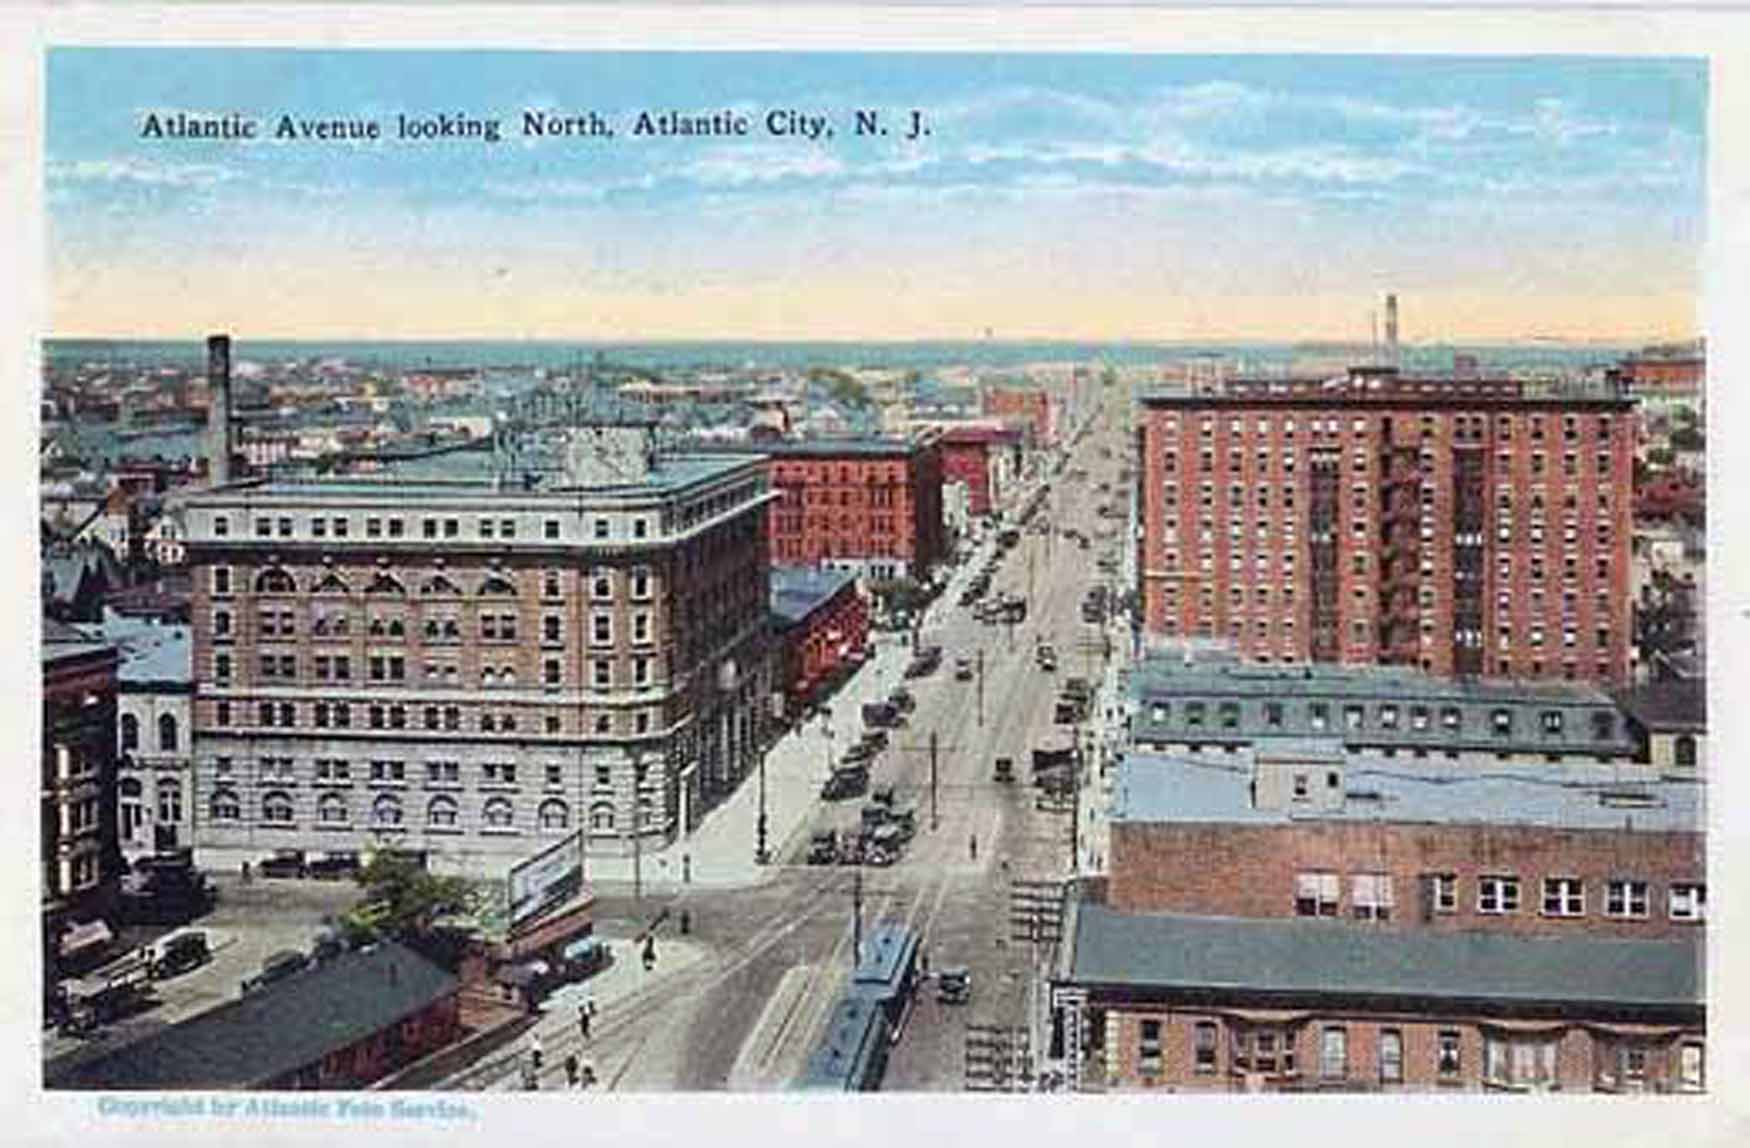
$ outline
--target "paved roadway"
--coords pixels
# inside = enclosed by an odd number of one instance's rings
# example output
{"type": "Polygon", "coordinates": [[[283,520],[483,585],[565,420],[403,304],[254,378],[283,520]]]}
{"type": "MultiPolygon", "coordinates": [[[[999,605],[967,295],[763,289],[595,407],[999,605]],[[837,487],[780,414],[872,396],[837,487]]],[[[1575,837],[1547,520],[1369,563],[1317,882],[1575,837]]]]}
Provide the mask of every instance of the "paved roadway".
{"type": "MultiPolygon", "coordinates": [[[[1071,869],[1069,817],[1036,810],[1030,780],[1030,751],[1040,743],[1063,744],[1069,733],[1053,724],[1053,701],[1064,676],[1105,679],[1101,655],[1079,649],[1079,639],[1101,633],[1080,621],[1080,606],[1103,546],[1083,550],[1068,539],[1027,533],[1003,559],[991,590],[1029,596],[1028,619],[1015,627],[982,625],[956,604],[961,587],[981,565],[989,544],[962,567],[924,625],[923,640],[944,646],[944,666],[930,678],[910,683],[919,704],[872,771],[871,785],[894,785],[900,804],[916,807],[918,834],[896,866],[861,869],[864,929],[881,920],[901,920],[922,927],[931,966],[969,965],[974,981],[970,1005],[941,1006],[927,985],[889,1062],[886,1090],[957,1091],[962,1087],[965,1024],[1024,1026],[1033,985],[1031,948],[1008,940],[1008,890],[1011,877],[1062,880],[1071,869]],[[984,652],[984,706],[981,720],[977,682],[954,681],[954,658],[984,652]],[[1054,642],[1060,659],[1056,675],[1037,670],[1032,653],[1040,637],[1054,642]],[[1015,758],[1016,784],[999,786],[990,777],[995,756],[1015,758]],[[931,731],[940,743],[933,802],[928,748],[931,731]]],[[[616,1090],[762,1090],[784,1088],[798,1073],[851,966],[851,918],[857,869],[804,864],[810,831],[856,824],[862,800],[817,804],[787,838],[764,883],[742,888],[665,886],[634,900],[629,886],[602,884],[596,927],[605,938],[630,938],[664,906],[675,909],[664,929],[666,941],[685,907],[693,928],[673,962],[660,955],[657,970],[589,983],[599,1011],[587,1048],[577,1030],[575,1000],[556,1001],[538,1027],[547,1065],[542,1087],[559,1087],[565,1055],[581,1051],[607,1087],[616,1090]]],[[[1083,484],[1055,475],[1048,523],[1095,531],[1100,481],[1112,481],[1128,452],[1117,432],[1115,401],[1069,463],[1091,471],[1083,484]]],[[[450,1088],[516,1088],[525,1043],[459,1075],[450,1088]]]]}

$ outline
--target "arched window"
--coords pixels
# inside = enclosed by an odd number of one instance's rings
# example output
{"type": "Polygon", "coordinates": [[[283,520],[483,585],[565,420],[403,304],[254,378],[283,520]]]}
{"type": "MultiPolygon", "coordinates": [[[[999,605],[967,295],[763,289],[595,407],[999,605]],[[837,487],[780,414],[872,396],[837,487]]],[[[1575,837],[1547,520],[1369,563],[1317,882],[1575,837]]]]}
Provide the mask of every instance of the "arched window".
{"type": "Polygon", "coordinates": [[[178,748],[178,730],[176,718],[170,714],[162,714],[158,720],[158,747],[161,752],[175,752],[178,748]]]}
{"type": "Polygon", "coordinates": [[[119,795],[125,799],[140,799],[143,795],[143,784],[139,779],[130,777],[121,779],[119,786],[119,795]]]}
{"type": "Polygon", "coordinates": [[[239,821],[241,814],[240,803],[236,794],[229,790],[217,790],[211,798],[211,819],[216,822],[230,822],[239,821]]]}
{"type": "Polygon", "coordinates": [[[317,594],[334,595],[345,595],[351,592],[345,581],[332,572],[328,572],[315,587],[313,592],[317,594]]]}
{"type": "Polygon", "coordinates": [[[335,793],[326,793],[318,801],[317,811],[319,823],[327,825],[338,825],[348,823],[350,815],[346,799],[342,795],[335,793]]]}
{"type": "Polygon", "coordinates": [[[497,676],[495,671],[490,667],[484,667],[481,672],[481,677],[482,685],[487,688],[493,688],[497,683],[497,676]]]}
{"type": "Polygon", "coordinates": [[[374,577],[366,589],[366,594],[377,595],[405,596],[405,589],[399,581],[387,574],[379,572],[374,577]]]}
{"type": "Polygon", "coordinates": [[[262,572],[256,580],[255,589],[256,594],[290,594],[296,591],[295,581],[289,573],[279,567],[273,567],[262,572]]]}
{"type": "Polygon", "coordinates": [[[487,800],[483,808],[483,819],[486,826],[493,828],[511,828],[514,823],[514,813],[512,803],[506,798],[498,797],[487,800]]]}
{"type": "Polygon", "coordinates": [[[1681,768],[1694,769],[1697,765],[1697,743],[1694,735],[1682,734],[1676,738],[1674,749],[1675,753],[1675,764],[1681,768]]]}
{"type": "Polygon", "coordinates": [[[490,575],[483,582],[479,591],[479,596],[515,596],[516,590],[513,584],[501,576],[495,575],[490,575]]]}
{"type": "Polygon", "coordinates": [[[461,592],[459,587],[442,574],[438,574],[426,581],[420,588],[420,595],[425,596],[460,596],[461,592]]]}
{"type": "Polygon", "coordinates": [[[607,802],[599,802],[590,807],[590,829],[595,830],[613,830],[615,823],[615,811],[613,805],[607,802]]]}
{"type": "Polygon", "coordinates": [[[266,822],[280,824],[290,824],[294,818],[294,807],[290,796],[282,791],[270,791],[262,796],[262,819],[266,822]]]}
{"type": "Polygon", "coordinates": [[[539,828],[544,832],[563,832],[569,828],[569,809],[565,802],[555,799],[550,799],[541,804],[538,811],[539,828]]]}
{"type": "Polygon", "coordinates": [[[134,714],[123,714],[120,719],[120,747],[123,752],[137,751],[139,743],[139,720],[134,714]]]}
{"type": "Polygon", "coordinates": [[[403,823],[403,814],[401,802],[396,796],[386,794],[379,796],[372,804],[372,824],[379,827],[398,826],[403,823]]]}
{"type": "Polygon", "coordinates": [[[432,799],[428,805],[427,822],[429,826],[439,828],[453,828],[457,824],[459,808],[456,801],[452,798],[440,795],[432,799]]]}

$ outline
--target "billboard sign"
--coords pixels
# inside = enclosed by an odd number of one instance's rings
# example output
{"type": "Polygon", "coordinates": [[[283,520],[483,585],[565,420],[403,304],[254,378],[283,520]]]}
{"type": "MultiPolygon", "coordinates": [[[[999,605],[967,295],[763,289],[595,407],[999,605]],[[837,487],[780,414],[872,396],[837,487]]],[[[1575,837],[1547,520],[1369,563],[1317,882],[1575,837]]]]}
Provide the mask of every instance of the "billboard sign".
{"type": "Polygon", "coordinates": [[[510,910],[509,925],[513,931],[563,903],[581,889],[583,880],[583,832],[579,830],[511,869],[507,878],[510,910]]]}

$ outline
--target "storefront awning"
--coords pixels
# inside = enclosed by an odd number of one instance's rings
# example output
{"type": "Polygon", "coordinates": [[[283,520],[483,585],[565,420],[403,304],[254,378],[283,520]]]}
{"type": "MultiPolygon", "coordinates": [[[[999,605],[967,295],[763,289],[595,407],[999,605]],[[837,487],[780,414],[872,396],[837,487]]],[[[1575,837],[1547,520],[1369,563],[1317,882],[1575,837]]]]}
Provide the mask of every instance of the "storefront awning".
{"type": "Polygon", "coordinates": [[[102,919],[74,925],[60,939],[60,954],[65,956],[74,954],[108,942],[113,940],[113,933],[102,919]]]}

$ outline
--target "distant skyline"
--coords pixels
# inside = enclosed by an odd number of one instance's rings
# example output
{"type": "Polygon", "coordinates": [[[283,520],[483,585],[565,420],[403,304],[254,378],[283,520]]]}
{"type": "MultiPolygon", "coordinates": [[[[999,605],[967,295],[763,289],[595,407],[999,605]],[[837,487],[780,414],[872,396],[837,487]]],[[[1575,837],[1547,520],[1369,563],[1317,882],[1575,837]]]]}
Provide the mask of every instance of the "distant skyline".
{"type": "Polygon", "coordinates": [[[221,329],[246,339],[854,340],[999,339],[1365,341],[1385,291],[1400,295],[1406,341],[1674,340],[1699,334],[1700,258],[1705,234],[1707,70],[1702,60],[1444,57],[430,52],[54,48],[48,56],[46,166],[52,337],[190,338],[221,329]],[[271,139],[277,117],[374,119],[392,136],[397,115],[439,115],[498,119],[503,141],[320,143],[271,139]],[[629,138],[638,112],[746,115],[751,131],[743,138],[629,138]],[[140,138],[146,115],[253,119],[268,138],[245,141],[140,138]],[[619,138],[525,140],[519,132],[523,110],[600,114],[619,138]],[[831,117],[833,139],[770,138],[763,128],[768,109],[831,117]],[[855,110],[878,109],[888,135],[857,137],[855,110]],[[902,140],[914,107],[932,134],[902,140]]]}

